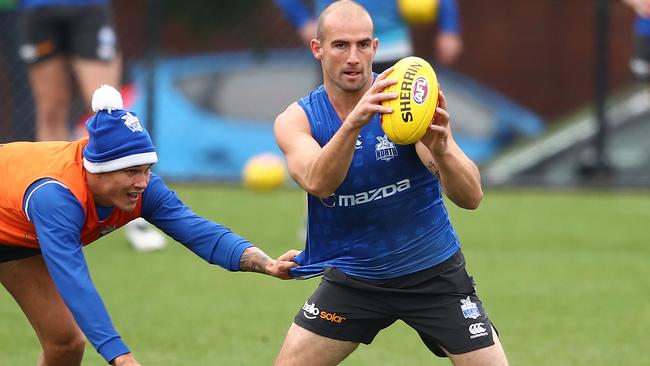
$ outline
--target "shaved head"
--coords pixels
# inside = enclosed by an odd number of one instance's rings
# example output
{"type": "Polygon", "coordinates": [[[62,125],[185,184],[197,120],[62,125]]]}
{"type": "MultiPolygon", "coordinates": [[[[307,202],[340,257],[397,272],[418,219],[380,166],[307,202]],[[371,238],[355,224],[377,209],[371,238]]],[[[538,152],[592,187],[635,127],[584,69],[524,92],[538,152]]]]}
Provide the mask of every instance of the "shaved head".
{"type": "Polygon", "coordinates": [[[310,41],[310,47],[315,58],[320,61],[323,71],[324,84],[329,93],[337,91],[348,95],[363,94],[372,84],[373,79],[372,68],[372,63],[379,41],[373,37],[373,25],[372,20],[366,9],[353,0],[341,0],[331,4],[323,10],[318,20],[317,38],[310,41]]]}
{"type": "Polygon", "coordinates": [[[365,19],[370,22],[372,28],[372,32],[374,35],[374,28],[371,17],[365,8],[356,2],[351,0],[340,0],[331,4],[324,9],[318,18],[317,39],[322,42],[327,35],[328,25],[328,19],[332,18],[345,19],[349,19],[350,24],[351,23],[362,21],[365,19]]]}

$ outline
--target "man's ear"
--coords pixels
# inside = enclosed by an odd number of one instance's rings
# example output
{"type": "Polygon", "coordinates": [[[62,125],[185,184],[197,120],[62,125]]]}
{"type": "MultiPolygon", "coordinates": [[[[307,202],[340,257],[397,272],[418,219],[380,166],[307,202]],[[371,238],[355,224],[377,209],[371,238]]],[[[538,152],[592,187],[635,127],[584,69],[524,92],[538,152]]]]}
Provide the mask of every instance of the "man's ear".
{"type": "Polygon", "coordinates": [[[310,48],[313,55],[317,60],[321,60],[322,58],[322,49],[320,41],[316,39],[312,39],[310,42],[310,48]]]}

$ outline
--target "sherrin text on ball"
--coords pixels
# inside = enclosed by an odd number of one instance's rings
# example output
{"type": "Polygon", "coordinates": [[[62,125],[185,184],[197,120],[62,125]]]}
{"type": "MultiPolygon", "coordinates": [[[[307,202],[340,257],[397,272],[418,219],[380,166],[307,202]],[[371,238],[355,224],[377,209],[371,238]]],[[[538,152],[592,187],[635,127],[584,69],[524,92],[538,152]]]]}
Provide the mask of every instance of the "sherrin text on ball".
{"type": "Polygon", "coordinates": [[[397,93],[397,98],[382,102],[382,105],[393,108],[393,112],[381,115],[382,128],[391,141],[398,144],[413,144],[421,139],[434,117],[438,101],[438,84],[436,75],[430,64],[422,58],[411,56],[402,59],[395,64],[393,71],[386,77],[396,79],[397,83],[385,89],[384,91],[397,93]]]}

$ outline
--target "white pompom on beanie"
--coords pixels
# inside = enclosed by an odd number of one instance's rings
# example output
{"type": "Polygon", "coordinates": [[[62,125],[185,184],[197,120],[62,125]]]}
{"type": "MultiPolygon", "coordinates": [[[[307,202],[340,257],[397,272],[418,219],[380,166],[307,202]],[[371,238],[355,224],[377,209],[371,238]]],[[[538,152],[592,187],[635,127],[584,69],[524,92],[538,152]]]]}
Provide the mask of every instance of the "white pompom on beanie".
{"type": "Polygon", "coordinates": [[[121,94],[114,87],[103,85],[94,92],[92,100],[92,109],[97,113],[86,121],[86,126],[88,131],[89,141],[83,150],[83,161],[85,169],[92,173],[101,173],[110,172],[130,167],[147,164],[157,163],[157,155],[151,139],[134,112],[123,109],[123,102],[121,94]]]}

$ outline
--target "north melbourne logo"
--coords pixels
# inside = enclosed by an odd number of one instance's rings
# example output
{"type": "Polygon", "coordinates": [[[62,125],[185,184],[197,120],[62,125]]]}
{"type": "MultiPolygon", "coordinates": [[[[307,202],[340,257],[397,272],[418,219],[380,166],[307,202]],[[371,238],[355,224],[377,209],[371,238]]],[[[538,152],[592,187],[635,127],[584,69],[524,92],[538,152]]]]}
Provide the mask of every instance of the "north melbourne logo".
{"type": "Polygon", "coordinates": [[[467,319],[467,318],[476,319],[481,315],[479,310],[476,304],[472,302],[469,296],[467,296],[466,299],[462,299],[460,300],[461,304],[461,308],[464,318],[467,319]]]}
{"type": "Polygon", "coordinates": [[[398,156],[398,152],[396,147],[394,143],[389,140],[385,134],[383,137],[379,136],[375,138],[380,142],[375,145],[376,160],[381,160],[388,161],[393,158],[398,156]]]}
{"type": "Polygon", "coordinates": [[[131,112],[127,112],[124,116],[120,117],[125,121],[124,123],[132,132],[136,132],[143,131],[143,128],[138,118],[130,113],[131,112]]]}

